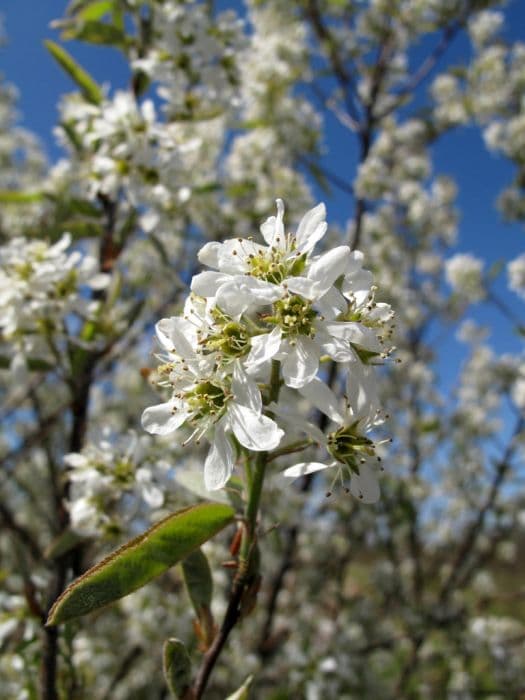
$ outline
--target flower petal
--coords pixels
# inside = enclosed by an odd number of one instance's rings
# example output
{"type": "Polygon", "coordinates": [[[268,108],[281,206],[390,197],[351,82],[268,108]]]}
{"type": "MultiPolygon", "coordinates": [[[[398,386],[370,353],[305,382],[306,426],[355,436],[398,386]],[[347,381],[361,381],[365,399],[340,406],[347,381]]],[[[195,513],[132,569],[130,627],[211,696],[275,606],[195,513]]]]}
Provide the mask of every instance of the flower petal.
{"type": "Polygon", "coordinates": [[[380,408],[380,404],[377,387],[377,378],[373,368],[358,361],[350,364],[346,385],[346,393],[350,408],[354,419],[365,422],[365,427],[374,425],[383,422],[383,418],[378,412],[380,408]]]}
{"type": "Polygon", "coordinates": [[[353,495],[364,503],[371,504],[377,502],[380,497],[380,492],[378,480],[372,468],[366,464],[360,466],[359,475],[353,474],[350,481],[350,490],[353,495]]]}
{"type": "Polygon", "coordinates": [[[233,470],[234,459],[232,446],[228,438],[225,434],[223,425],[219,422],[216,427],[213,443],[205,461],[204,470],[204,479],[206,490],[216,490],[222,488],[228,481],[233,470]]]}
{"type": "Polygon", "coordinates": [[[191,283],[191,290],[196,294],[203,297],[213,297],[221,286],[231,280],[231,276],[222,272],[208,271],[204,271],[194,276],[191,283]]]}
{"type": "Polygon", "coordinates": [[[233,317],[237,317],[248,310],[251,307],[271,304],[282,296],[284,292],[279,286],[247,276],[237,276],[232,278],[218,289],[215,296],[217,306],[233,317]]]}
{"type": "Polygon", "coordinates": [[[286,477],[295,478],[303,476],[317,472],[327,468],[334,465],[317,462],[301,462],[303,463],[298,463],[290,467],[283,471],[283,475],[286,477]]]}
{"type": "Polygon", "coordinates": [[[347,268],[350,257],[350,248],[347,246],[339,246],[332,249],[320,256],[309,266],[308,273],[308,279],[312,280],[316,285],[316,292],[317,296],[322,297],[332,286],[337,279],[344,274],[347,268]]]}
{"type": "Polygon", "coordinates": [[[262,410],[262,400],[259,388],[253,379],[249,378],[239,362],[236,362],[234,366],[232,388],[236,402],[248,407],[260,414],[262,410]]]}
{"type": "Polygon", "coordinates": [[[281,329],[277,326],[270,333],[258,335],[251,338],[251,349],[245,361],[245,365],[248,370],[256,367],[273,358],[279,350],[281,344],[282,334],[281,329]]]}
{"type": "Polygon", "coordinates": [[[278,445],[283,437],[284,433],[273,420],[249,408],[232,402],[228,411],[228,416],[231,427],[236,437],[243,446],[250,450],[257,451],[263,451],[275,449],[278,445]]]}
{"type": "Polygon", "coordinates": [[[268,410],[279,417],[282,421],[290,426],[291,431],[295,432],[299,431],[304,432],[307,436],[311,438],[320,445],[326,444],[326,437],[322,431],[315,425],[307,420],[298,413],[283,409],[282,405],[272,402],[268,406],[268,410]]]}
{"type": "Polygon", "coordinates": [[[316,377],[310,382],[299,389],[299,391],[310,403],[336,423],[344,424],[344,419],[339,409],[339,401],[336,395],[325,382],[316,377]]]}
{"type": "Polygon", "coordinates": [[[295,294],[299,294],[307,299],[312,300],[317,296],[317,283],[305,277],[296,276],[298,277],[291,277],[286,279],[285,282],[289,290],[295,294]]]}
{"type": "Polygon", "coordinates": [[[312,380],[318,372],[320,352],[317,344],[309,338],[303,337],[297,337],[294,347],[287,342],[288,347],[283,350],[282,354],[282,371],[284,380],[287,385],[293,388],[298,388],[303,386],[312,380]]]}
{"type": "Polygon", "coordinates": [[[285,240],[283,223],[284,209],[284,204],[282,199],[277,199],[276,202],[278,212],[277,217],[273,216],[269,217],[260,227],[260,230],[263,237],[268,246],[272,247],[283,248],[285,240]]]}
{"type": "Polygon", "coordinates": [[[218,269],[219,265],[219,260],[218,256],[221,245],[221,243],[214,241],[205,244],[200,250],[197,255],[199,261],[203,264],[213,268],[218,269]]]}
{"type": "Polygon", "coordinates": [[[177,402],[173,400],[168,401],[168,402],[152,406],[145,409],[141,419],[142,427],[148,432],[153,434],[164,435],[171,433],[181,426],[185,421],[188,415],[188,411],[177,402]]]}
{"type": "Polygon", "coordinates": [[[302,253],[307,253],[311,251],[319,240],[325,235],[327,229],[327,225],[325,221],[326,213],[325,203],[321,203],[306,213],[301,220],[297,229],[296,238],[297,249],[302,253]]]}
{"type": "Polygon", "coordinates": [[[376,331],[361,324],[356,322],[326,322],[325,327],[326,331],[334,337],[342,340],[370,351],[380,353],[383,349],[378,339],[376,331]]]}
{"type": "Polygon", "coordinates": [[[357,264],[354,259],[350,259],[350,267],[354,264],[354,268],[347,272],[343,281],[341,291],[346,298],[354,297],[358,306],[362,305],[366,300],[370,292],[373,281],[373,276],[371,272],[360,267],[360,260],[357,264]]]}
{"type": "Polygon", "coordinates": [[[184,319],[179,317],[173,317],[160,320],[155,327],[156,334],[159,341],[166,350],[188,359],[195,357],[195,348],[197,344],[197,337],[195,325],[190,323],[184,319]]]}

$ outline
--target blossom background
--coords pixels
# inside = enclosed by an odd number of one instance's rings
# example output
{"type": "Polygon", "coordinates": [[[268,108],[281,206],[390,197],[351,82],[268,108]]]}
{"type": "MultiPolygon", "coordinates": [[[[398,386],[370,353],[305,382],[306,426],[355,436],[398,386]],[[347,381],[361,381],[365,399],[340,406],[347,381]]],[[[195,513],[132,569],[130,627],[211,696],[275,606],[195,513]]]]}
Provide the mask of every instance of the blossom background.
{"type": "MultiPolygon", "coordinates": [[[[304,213],[323,200],[329,228],[319,253],[356,240],[377,285],[376,300],[393,306],[397,351],[376,369],[381,406],[379,500],[373,506],[349,495],[328,470],[290,483],[296,461],[324,459],[309,442],[304,456],[281,454],[272,463],[262,496],[259,521],[260,569],[245,597],[245,618],[229,639],[204,697],[222,700],[247,682],[255,699],[519,699],[525,687],[525,591],[519,573],[525,545],[524,453],[525,199],[525,8],[521,0],[367,0],[347,4],[334,0],[207,2],[143,0],[156,16],[160,55],[139,56],[140,68],[159,82],[144,95],[136,80],[136,54],[74,40],[62,43],[104,88],[99,105],[74,95],[76,88],[41,43],[46,39],[63,40],[50,24],[76,3],[7,0],[1,8],[7,41],[0,49],[2,76],[20,92],[0,91],[0,198],[21,191],[23,200],[0,204],[0,394],[2,398],[0,537],[4,589],[0,594],[0,685],[10,700],[167,698],[161,658],[163,641],[176,635],[185,643],[195,673],[226,611],[236,553],[234,527],[204,545],[215,595],[199,607],[179,566],[105,610],[53,630],[42,626],[51,605],[67,584],[110,551],[170,512],[205,498],[232,499],[238,513],[244,512],[249,488],[237,464],[229,491],[205,492],[201,471],[209,444],[181,449],[171,435],[160,437],[141,430],[140,415],[160,400],[153,387],[159,378],[155,323],[180,314],[192,280],[214,258],[196,252],[208,240],[253,235],[284,198],[286,230],[294,232],[304,213]],[[196,103],[185,50],[170,42],[177,23],[169,24],[169,12],[180,12],[201,39],[192,50],[204,66],[196,103]],[[413,91],[410,76],[445,36],[446,52],[413,91]],[[351,101],[342,97],[339,58],[350,67],[356,59],[356,81],[342,79],[351,101]],[[232,11],[217,30],[208,12],[232,11]],[[45,198],[25,201],[23,195],[43,187],[45,198]],[[174,50],[171,73],[161,58],[174,50]],[[359,136],[354,109],[363,120],[359,136]]],[[[282,390],[278,427],[291,406],[312,420],[307,388],[300,397],[288,386],[282,390]]],[[[344,394],[345,368],[335,368],[334,389],[344,394]]],[[[132,14],[141,1],[121,0],[132,14]]]]}

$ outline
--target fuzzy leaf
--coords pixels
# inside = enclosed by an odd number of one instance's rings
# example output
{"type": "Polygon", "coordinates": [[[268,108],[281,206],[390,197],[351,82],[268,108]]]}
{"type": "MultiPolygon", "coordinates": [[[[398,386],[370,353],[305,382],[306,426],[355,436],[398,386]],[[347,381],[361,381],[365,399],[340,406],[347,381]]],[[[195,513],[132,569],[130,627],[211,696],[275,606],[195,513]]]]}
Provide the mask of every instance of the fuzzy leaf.
{"type": "Polygon", "coordinates": [[[94,104],[101,104],[103,97],[102,89],[96,82],[75,60],[65,49],[54,42],[50,40],[45,40],[44,44],[53,57],[64,70],[73,80],[77,84],[86,100],[94,104]]]}
{"type": "Polygon", "coordinates": [[[179,640],[175,638],[170,638],[164,642],[163,649],[163,670],[166,682],[170,691],[175,699],[180,700],[188,696],[188,692],[191,684],[191,660],[184,644],[179,640]]]}
{"type": "Polygon", "coordinates": [[[231,522],[234,516],[234,509],[225,505],[214,503],[201,503],[181,510],[164,518],[144,533],[121,547],[100,562],[71,584],[55,602],[50,611],[47,624],[55,625],[98,609],[115,601],[138,589],[179,562],[231,522]]]}
{"type": "Polygon", "coordinates": [[[189,595],[197,615],[199,615],[201,608],[210,606],[213,590],[213,585],[210,567],[207,559],[202,550],[197,549],[188,556],[182,563],[182,567],[184,579],[189,595]]]}

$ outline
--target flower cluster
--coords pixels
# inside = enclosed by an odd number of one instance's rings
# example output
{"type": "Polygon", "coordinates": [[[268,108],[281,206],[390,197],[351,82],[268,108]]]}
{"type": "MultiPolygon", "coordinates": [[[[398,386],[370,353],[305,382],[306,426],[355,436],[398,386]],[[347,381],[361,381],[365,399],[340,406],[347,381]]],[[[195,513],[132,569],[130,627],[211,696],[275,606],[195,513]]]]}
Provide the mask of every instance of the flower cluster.
{"type": "Polygon", "coordinates": [[[115,442],[106,430],[97,443],[90,443],[80,452],[66,454],[63,461],[69,469],[69,479],[71,483],[68,506],[72,528],[77,532],[85,536],[100,535],[116,536],[127,530],[133,531],[136,524],[141,528],[149,521],[151,512],[157,513],[163,507],[171,483],[169,477],[170,467],[165,461],[152,458],[148,449],[150,440],[147,435],[139,437],[133,433],[124,440],[115,442]]]}
{"type": "Polygon", "coordinates": [[[372,274],[362,268],[363,255],[343,245],[316,256],[313,249],[326,233],[325,210],[323,203],[305,213],[294,235],[284,230],[284,203],[277,199],[277,213],[260,226],[264,245],[250,238],[208,243],[201,249],[198,260],[212,268],[194,276],[183,316],[160,320],[155,331],[164,351],[155,381],[171,393],[167,402],[145,409],[142,420],[145,430],[163,435],[185,426],[191,431],[183,444],[206,437],[212,445],[205,463],[205,484],[209,490],[225,486],[234,466],[235,448],[259,452],[275,450],[285,434],[279,422],[302,426],[313,441],[325,447],[331,458],[329,464],[302,462],[284,473],[291,477],[334,465],[350,474],[352,492],[372,502],[378,495],[377,484],[366,462],[375,458],[375,444],[364,434],[381,421],[372,365],[389,355],[392,312],[389,305],[376,302],[372,274]],[[319,429],[294,414],[289,406],[302,397],[337,424],[326,438],[319,429]],[[322,363],[330,360],[341,365],[347,373],[346,403],[342,410],[324,378],[322,363]],[[286,385],[285,398],[279,399],[280,384],[286,385]]]}
{"type": "Polygon", "coordinates": [[[24,365],[26,356],[31,353],[38,355],[39,359],[46,359],[50,355],[49,338],[63,333],[63,325],[68,314],[75,314],[85,318],[92,316],[98,307],[98,302],[92,300],[81,293],[82,288],[101,289],[107,285],[109,278],[98,270],[98,262],[94,256],[84,255],[79,251],[70,251],[71,236],[65,233],[58,242],[51,244],[41,240],[32,240],[21,237],[12,238],[2,249],[0,267],[0,339],[11,344],[14,351],[12,365],[24,365]]]}

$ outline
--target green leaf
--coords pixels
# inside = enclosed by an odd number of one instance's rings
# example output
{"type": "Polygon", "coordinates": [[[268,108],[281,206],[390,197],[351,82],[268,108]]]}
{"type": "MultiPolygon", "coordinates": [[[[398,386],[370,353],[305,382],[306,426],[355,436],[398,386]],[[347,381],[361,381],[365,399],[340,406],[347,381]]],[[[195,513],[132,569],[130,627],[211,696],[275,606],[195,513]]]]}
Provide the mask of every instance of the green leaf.
{"type": "Polygon", "coordinates": [[[71,584],[55,602],[50,611],[47,624],[55,625],[98,609],[115,601],[144,586],[147,582],[160,575],[187,556],[231,522],[235,512],[230,506],[213,503],[201,503],[181,510],[164,518],[144,533],[119,548],[71,584]]]}
{"type": "Polygon", "coordinates": [[[62,34],[65,39],[74,39],[97,45],[115,45],[120,46],[125,45],[127,38],[126,34],[115,26],[99,21],[94,20],[83,23],[79,26],[68,29],[62,34]]]}
{"type": "Polygon", "coordinates": [[[254,676],[250,675],[239,689],[225,699],[228,700],[248,700],[249,696],[249,691],[253,681],[253,677],[254,676]]]}
{"type": "Polygon", "coordinates": [[[166,682],[174,698],[181,700],[186,696],[191,684],[191,660],[184,644],[179,640],[175,638],[170,638],[164,642],[163,651],[163,670],[166,682]]]}
{"type": "Polygon", "coordinates": [[[195,610],[198,616],[202,607],[210,607],[213,590],[213,585],[211,571],[208,561],[201,549],[197,549],[188,556],[182,563],[182,567],[184,579],[189,595],[195,610]]]}
{"type": "Polygon", "coordinates": [[[46,47],[58,63],[79,87],[85,99],[94,104],[101,104],[103,97],[103,93],[101,88],[96,82],[75,60],[65,49],[49,39],[43,42],[46,47]]]}
{"type": "Polygon", "coordinates": [[[24,204],[41,201],[45,195],[41,192],[29,192],[10,190],[0,190],[0,204],[24,204]]]}
{"type": "Polygon", "coordinates": [[[195,631],[201,643],[202,648],[207,649],[211,645],[216,632],[216,628],[211,610],[211,603],[213,591],[213,584],[210,566],[207,559],[202,550],[198,549],[189,555],[182,563],[183,576],[188,593],[197,616],[195,631]]]}
{"type": "Polygon", "coordinates": [[[113,8],[114,3],[113,0],[95,0],[95,1],[86,6],[78,12],[77,17],[84,21],[91,21],[98,20],[102,17],[110,12],[113,8]]]}

